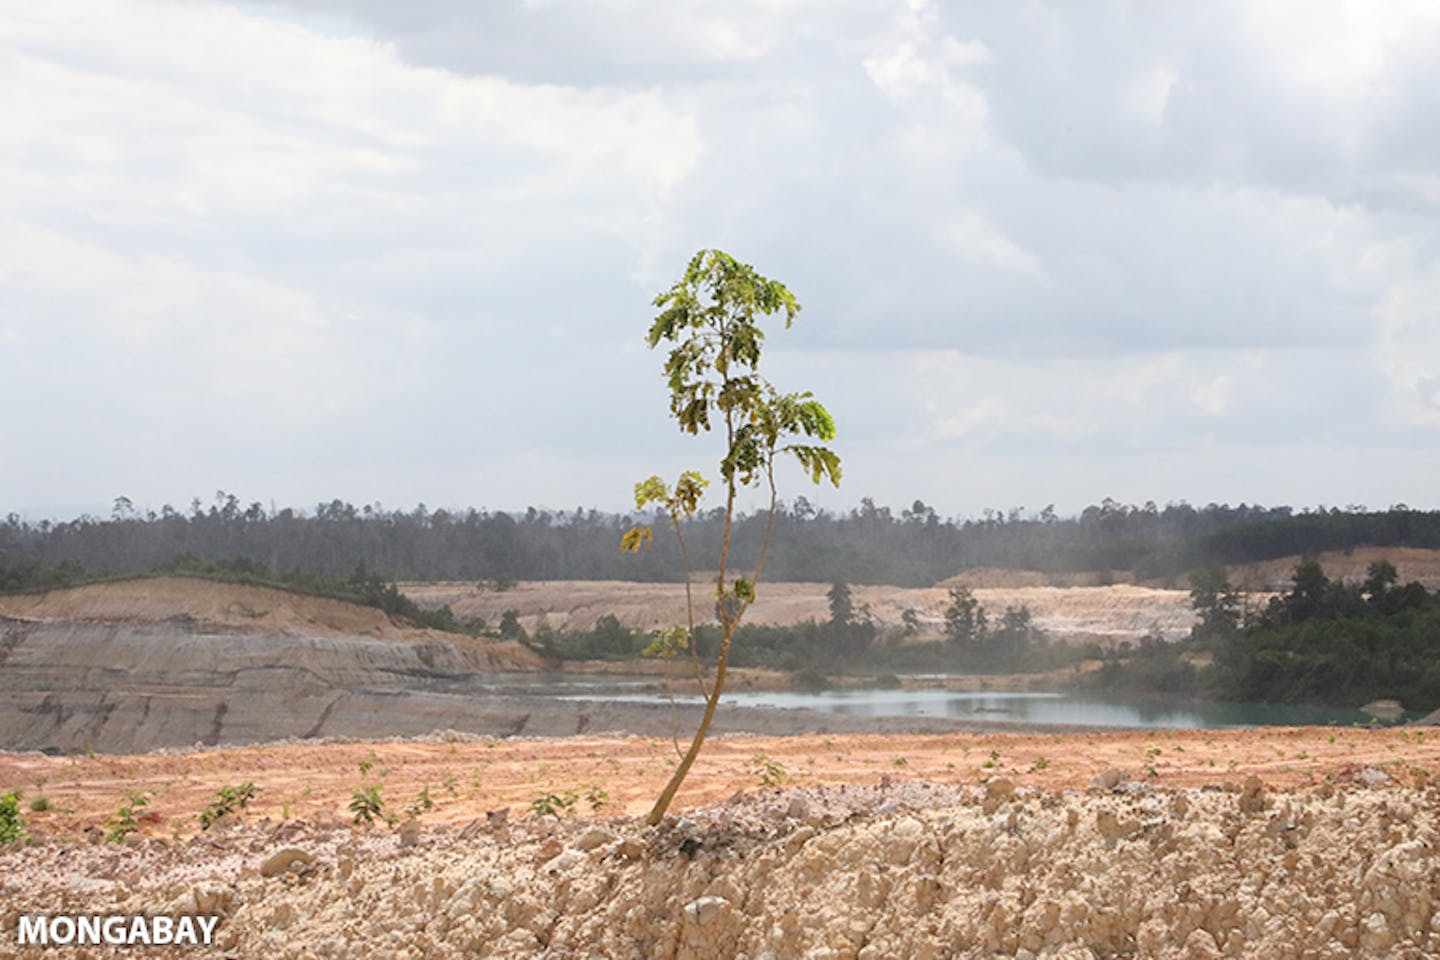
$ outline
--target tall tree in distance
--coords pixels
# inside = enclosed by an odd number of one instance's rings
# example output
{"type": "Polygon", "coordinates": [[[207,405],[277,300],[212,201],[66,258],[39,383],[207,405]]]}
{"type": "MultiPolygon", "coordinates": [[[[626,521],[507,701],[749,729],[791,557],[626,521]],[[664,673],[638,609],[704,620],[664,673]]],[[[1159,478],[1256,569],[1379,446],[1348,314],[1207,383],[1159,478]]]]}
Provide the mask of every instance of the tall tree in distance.
{"type": "MultiPolygon", "coordinates": [[[[684,434],[722,432],[724,445],[717,469],[725,503],[714,590],[715,608],[722,632],[713,679],[707,690],[701,680],[706,707],[690,745],[646,819],[652,825],[661,820],[696,759],[710,729],[723,690],[731,642],[745,614],[756,598],[778,506],[775,466],[778,458],[793,455],[815,484],[827,479],[838,487],[841,474],[840,458],[824,444],[835,437],[835,424],[829,413],[809,392],[781,393],[759,372],[764,335],[758,320],[780,313],[788,330],[801,306],[783,283],[760,276],[753,268],[718,250],[702,250],[691,259],[680,281],[653,301],[659,310],[646,339],[652,349],[664,343],[671,345],[664,369],[670,395],[670,412],[684,434]],[[769,493],[769,513],[755,565],[749,576],[731,576],[731,537],[737,513],[737,492],[744,487],[760,487],[769,493]]],[[[707,483],[698,471],[685,471],[672,488],[656,475],[636,484],[636,509],[657,505],[665,512],[680,543],[687,592],[688,626],[669,633],[672,646],[688,646],[696,660],[694,604],[690,588],[690,566],[683,535],[683,523],[695,515],[707,483]]],[[[636,552],[654,541],[648,524],[630,529],[622,539],[622,548],[636,552]]]]}
{"type": "Polygon", "coordinates": [[[828,600],[830,615],[830,624],[839,627],[848,627],[855,622],[856,614],[851,591],[849,585],[843,580],[836,580],[829,589],[826,595],[828,600]]]}

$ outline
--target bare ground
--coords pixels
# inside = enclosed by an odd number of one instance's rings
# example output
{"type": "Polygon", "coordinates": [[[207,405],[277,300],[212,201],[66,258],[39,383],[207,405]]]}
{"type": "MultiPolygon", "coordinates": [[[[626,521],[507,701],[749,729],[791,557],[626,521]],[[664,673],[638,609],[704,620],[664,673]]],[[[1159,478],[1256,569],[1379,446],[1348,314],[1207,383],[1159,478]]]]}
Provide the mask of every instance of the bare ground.
{"type": "MultiPolygon", "coordinates": [[[[426,821],[463,823],[500,806],[523,810],[538,794],[598,784],[608,793],[608,810],[617,814],[642,814],[667,778],[677,752],[671,736],[498,739],[438,733],[428,740],[299,743],[119,756],[50,757],[37,754],[0,754],[0,789],[20,789],[33,796],[40,778],[56,809],[34,816],[34,826],[43,832],[74,833],[108,818],[127,789],[150,789],[155,835],[194,831],[194,817],[219,786],[250,780],[264,789],[253,810],[260,816],[342,815],[355,787],[377,783],[392,804],[405,805],[428,783],[437,805],[426,821]]],[[[758,755],[783,766],[786,781],[801,785],[880,782],[881,778],[976,782],[1002,774],[1021,784],[1064,790],[1085,787],[1098,770],[1113,766],[1158,785],[1196,787],[1256,775],[1281,788],[1313,784],[1355,767],[1398,765],[1440,771],[1440,731],[1417,728],[1368,729],[1286,727],[1249,729],[1026,733],[1006,732],[775,737],[736,735],[713,740],[705,749],[680,799],[684,807],[712,803],[760,784],[758,755]]]]}
{"type": "MultiPolygon", "coordinates": [[[[481,618],[494,625],[506,610],[516,609],[524,626],[533,631],[542,618],[556,629],[590,629],[601,616],[614,615],[628,627],[652,629],[686,622],[684,585],[609,581],[527,581],[500,592],[468,582],[406,583],[401,589],[423,606],[438,607],[447,603],[460,618],[481,618]]],[[[1194,621],[1187,591],[1121,584],[1108,586],[986,586],[973,593],[990,615],[998,616],[1008,607],[1028,606],[1037,626],[1058,638],[1079,642],[1094,640],[1106,644],[1134,641],[1154,630],[1173,640],[1187,633],[1194,621]]],[[[900,628],[905,610],[915,609],[921,626],[920,639],[935,639],[943,633],[944,611],[951,601],[947,587],[915,588],[855,585],[850,588],[855,606],[864,606],[880,626],[900,628]]],[[[745,622],[784,625],[829,618],[828,583],[766,583],[745,622]]],[[[1023,584],[1026,571],[1006,571],[1023,584]]],[[[697,616],[708,618],[702,601],[697,616]]],[[[707,595],[704,586],[696,594],[707,595]]]]}
{"type": "Polygon", "coordinates": [[[461,742],[341,743],[70,760],[27,755],[0,755],[0,785],[34,789],[38,777],[59,810],[33,817],[46,842],[0,852],[0,951],[11,945],[20,913],[220,912],[223,956],[284,958],[573,957],[1044,957],[1048,958],[1431,957],[1440,952],[1434,876],[1440,871],[1440,799],[1427,774],[1440,762],[1440,735],[1416,729],[1378,731],[1310,728],[1074,735],[964,734],[925,737],[729,738],[710,743],[672,818],[657,829],[636,823],[674,758],[669,742],[644,738],[461,742]],[[376,782],[391,805],[404,805],[428,782],[436,806],[403,832],[345,824],[350,789],[376,782]],[[151,788],[153,818],[134,845],[73,843],[79,829],[106,821],[124,789],[151,788]],[[196,835],[195,815],[217,787],[244,779],[263,788],[242,824],[196,835]],[[559,819],[528,814],[536,792],[576,791],[582,815],[559,819]],[[265,877],[261,865],[285,847],[303,853],[293,869],[265,877]],[[609,794],[597,814],[584,810],[590,784],[609,794]],[[767,762],[778,787],[762,785],[767,762]]]}

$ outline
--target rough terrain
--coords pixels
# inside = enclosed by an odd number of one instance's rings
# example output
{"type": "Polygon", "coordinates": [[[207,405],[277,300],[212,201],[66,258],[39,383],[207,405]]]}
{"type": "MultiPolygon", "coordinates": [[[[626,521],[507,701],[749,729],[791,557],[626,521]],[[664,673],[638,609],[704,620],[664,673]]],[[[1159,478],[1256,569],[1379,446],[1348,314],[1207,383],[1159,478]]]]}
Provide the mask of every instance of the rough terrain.
{"type": "MultiPolygon", "coordinates": [[[[494,625],[508,608],[518,611],[522,624],[532,631],[542,618],[555,629],[590,629],[601,616],[614,615],[625,625],[647,630],[685,622],[684,585],[611,581],[525,581],[501,592],[469,582],[407,583],[401,589],[423,606],[438,607],[447,603],[462,618],[481,618],[494,625]]],[[[1152,631],[1173,640],[1187,633],[1195,620],[1187,591],[1123,584],[1107,586],[985,586],[973,590],[975,597],[993,618],[1009,607],[1029,607],[1036,625],[1056,638],[1074,642],[1095,641],[1105,645],[1137,640],[1152,631]]],[[[948,585],[925,588],[851,585],[852,599],[857,609],[865,609],[881,627],[900,628],[905,610],[916,610],[921,630],[916,639],[936,639],[943,634],[945,609],[951,602],[948,585]]],[[[756,602],[746,616],[747,623],[787,625],[809,620],[824,621],[829,617],[828,583],[763,583],[756,602]]],[[[1024,571],[1004,571],[1008,578],[1025,582],[1024,571]]],[[[976,579],[991,585],[1002,579],[996,575],[976,579]]],[[[699,617],[708,616],[702,601],[699,617]]],[[[706,594],[707,587],[699,587],[696,596],[706,594]]]]}
{"type": "MultiPolygon", "coordinates": [[[[1116,572],[1105,585],[1097,573],[1047,573],[1029,570],[984,568],[964,571],[925,589],[851,584],[855,607],[864,607],[881,627],[900,628],[905,610],[916,610],[923,639],[941,635],[950,587],[967,587],[993,618],[1009,607],[1029,607],[1036,625],[1055,638],[1072,642],[1096,642],[1109,646],[1155,633],[1173,640],[1185,635],[1194,623],[1186,577],[1136,584],[1127,572],[1116,572]]],[[[589,629],[601,616],[614,615],[627,626],[649,629],[685,621],[683,585],[610,581],[526,581],[504,591],[473,582],[404,583],[404,591],[424,606],[449,604],[457,615],[497,623],[504,610],[515,609],[526,627],[532,629],[543,618],[555,629],[589,629]]],[[[1329,577],[1354,583],[1365,579],[1369,564],[1385,558],[1396,566],[1401,583],[1416,579],[1431,589],[1440,588],[1440,549],[1362,547],[1321,553],[1318,557],[1329,577]]],[[[828,618],[827,583],[765,582],[747,622],[782,625],[828,618]]],[[[1232,566],[1227,571],[1232,583],[1250,593],[1250,603],[1263,603],[1270,594],[1288,589],[1299,555],[1232,566]]],[[[708,580],[696,595],[708,595],[708,580]]],[[[699,616],[707,616],[702,600],[699,616]]]]}
{"type": "Polygon", "coordinates": [[[1265,958],[1434,957],[1440,950],[1436,909],[1440,799],[1428,776],[1440,760],[1440,737],[1430,730],[1306,729],[1076,735],[727,739],[711,744],[671,819],[653,830],[634,820],[664,775],[669,744],[644,739],[317,744],[163,755],[61,759],[27,755],[0,756],[0,787],[42,787],[59,810],[32,816],[42,843],[0,852],[0,950],[11,945],[22,912],[219,912],[223,956],[396,958],[503,957],[828,957],[1265,958]],[[376,782],[397,807],[428,782],[436,806],[402,829],[353,827],[343,809],[348,786],[376,782]],[[154,817],[128,845],[91,844],[79,830],[103,821],[124,789],[151,786],[154,817]],[[246,777],[262,788],[242,822],[198,834],[194,816],[213,790],[246,777]],[[533,816],[528,805],[538,792],[576,791],[581,816],[533,816]],[[592,814],[584,799],[598,783],[610,801],[592,814]]]}
{"type": "MultiPolygon", "coordinates": [[[[484,705],[446,691],[448,686],[499,671],[539,668],[541,659],[521,646],[397,626],[381,611],[335,600],[257,587],[180,578],[158,578],[95,585],[32,595],[0,597],[0,744],[16,748],[133,751],[197,743],[245,743],[287,736],[418,734],[471,718],[479,729],[510,730],[525,711],[512,705],[484,705]]],[[[574,724],[562,724],[555,732],[574,732],[574,724]]]]}

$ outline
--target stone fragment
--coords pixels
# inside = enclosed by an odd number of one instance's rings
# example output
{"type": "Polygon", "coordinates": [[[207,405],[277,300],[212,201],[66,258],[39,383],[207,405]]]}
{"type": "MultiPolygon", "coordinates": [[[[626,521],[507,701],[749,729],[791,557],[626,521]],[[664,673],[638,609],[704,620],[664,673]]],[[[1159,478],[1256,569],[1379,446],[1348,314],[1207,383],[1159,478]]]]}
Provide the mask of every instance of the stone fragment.
{"type": "Polygon", "coordinates": [[[286,847],[272,854],[260,865],[260,872],[262,877],[274,877],[286,872],[299,872],[313,863],[315,859],[314,855],[309,852],[297,847],[286,847]]]}
{"type": "Polygon", "coordinates": [[[985,796],[982,806],[983,812],[987,815],[993,814],[1001,806],[1010,799],[1015,792],[1015,784],[1007,778],[999,778],[988,781],[985,796]]]}
{"type": "Polygon", "coordinates": [[[1126,838],[1141,829],[1141,824],[1133,820],[1121,820],[1113,811],[1098,811],[1097,816],[1097,828],[1107,841],[1113,841],[1126,838]]]}
{"type": "Polygon", "coordinates": [[[397,829],[398,842],[401,847],[412,847],[418,844],[421,830],[419,819],[411,817],[403,821],[397,829]]]}
{"type": "Polygon", "coordinates": [[[1268,803],[1263,782],[1258,776],[1251,775],[1246,777],[1241,787],[1238,805],[1241,813],[1252,814],[1264,810],[1268,803]]]}
{"type": "Polygon", "coordinates": [[[1097,774],[1092,780],[1090,785],[1092,789],[1114,790],[1129,779],[1128,775],[1116,767],[1108,767],[1097,774]]]}
{"type": "Polygon", "coordinates": [[[1356,773],[1354,777],[1355,782],[1366,787],[1372,787],[1387,786],[1394,782],[1393,778],[1386,771],[1379,767],[1371,765],[1365,767],[1356,773]]]}
{"type": "Polygon", "coordinates": [[[589,852],[614,840],[614,835],[611,831],[599,826],[593,826],[582,833],[572,844],[577,850],[589,852]]]}
{"type": "Polygon", "coordinates": [[[196,915],[212,915],[228,913],[234,901],[234,889],[228,886],[217,882],[198,884],[190,890],[190,895],[196,915]]]}
{"type": "Polygon", "coordinates": [[[686,905],[682,910],[687,921],[701,927],[706,926],[722,913],[730,908],[730,902],[723,897],[711,896],[703,896],[686,905]]]}

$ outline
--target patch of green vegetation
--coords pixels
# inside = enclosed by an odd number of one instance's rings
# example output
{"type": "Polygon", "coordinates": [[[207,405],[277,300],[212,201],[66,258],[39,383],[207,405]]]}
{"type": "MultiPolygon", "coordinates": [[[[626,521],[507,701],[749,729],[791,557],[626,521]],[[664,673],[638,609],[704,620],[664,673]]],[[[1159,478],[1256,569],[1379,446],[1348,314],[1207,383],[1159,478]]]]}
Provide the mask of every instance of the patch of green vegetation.
{"type": "Polygon", "coordinates": [[[20,793],[11,791],[0,795],[0,844],[14,842],[22,839],[26,836],[27,824],[20,811],[20,793]]]}
{"type": "Polygon", "coordinates": [[[222,787],[216,794],[216,799],[200,812],[199,820],[203,830],[207,830],[225,816],[233,815],[244,809],[257,794],[259,789],[249,780],[238,785],[222,787]]]}
{"type": "Polygon", "coordinates": [[[108,843],[123,843],[128,835],[139,830],[139,813],[147,807],[149,802],[149,793],[145,791],[127,791],[110,823],[105,838],[108,843]]]}
{"type": "Polygon", "coordinates": [[[383,816],[384,805],[379,786],[375,785],[370,785],[353,790],[348,807],[352,815],[352,822],[358,825],[373,825],[376,819],[383,816]]]}

